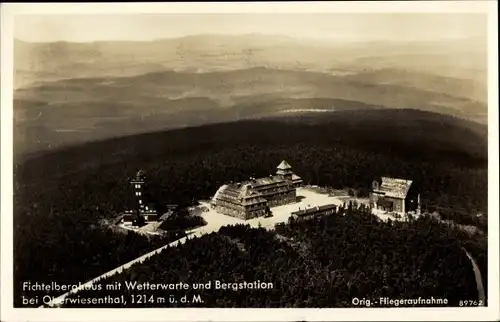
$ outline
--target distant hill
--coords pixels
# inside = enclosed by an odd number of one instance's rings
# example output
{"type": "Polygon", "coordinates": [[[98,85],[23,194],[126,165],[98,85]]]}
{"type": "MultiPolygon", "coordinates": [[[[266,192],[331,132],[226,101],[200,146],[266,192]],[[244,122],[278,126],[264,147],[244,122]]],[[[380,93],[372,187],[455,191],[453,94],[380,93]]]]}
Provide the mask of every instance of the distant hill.
{"type": "Polygon", "coordinates": [[[358,73],[345,76],[349,81],[379,85],[393,85],[413,87],[425,91],[438,93],[459,98],[474,100],[478,101],[482,103],[487,103],[487,95],[486,78],[483,82],[479,82],[472,79],[462,79],[450,76],[436,75],[429,72],[417,72],[395,67],[372,70],[368,70],[358,73]]]}
{"type": "Polygon", "coordinates": [[[456,104],[454,108],[460,110],[463,105],[471,105],[472,112],[480,112],[484,105],[475,100],[473,96],[479,96],[479,91],[471,81],[391,69],[362,71],[345,75],[336,75],[332,73],[325,73],[256,67],[248,69],[201,73],[166,71],[150,73],[132,77],[78,78],[44,83],[15,91],[15,99],[42,100],[58,105],[69,101],[110,100],[121,102],[137,102],[147,106],[147,99],[176,99],[190,97],[210,97],[228,105],[233,97],[237,99],[242,96],[263,95],[292,98],[333,98],[359,101],[369,104],[377,104],[389,107],[426,108],[432,109],[435,105],[438,112],[440,105],[444,108],[456,104]]]}
{"type": "Polygon", "coordinates": [[[201,35],[141,42],[39,43],[15,42],[15,70],[16,90],[14,94],[15,138],[16,153],[30,152],[94,140],[182,127],[266,117],[284,113],[289,115],[309,111],[323,112],[375,108],[420,109],[454,116],[487,124],[486,65],[486,43],[480,39],[446,40],[439,42],[337,42],[251,34],[239,36],[201,35]]]}
{"type": "Polygon", "coordinates": [[[15,125],[14,140],[15,144],[14,153],[18,155],[44,150],[48,150],[64,146],[129,135],[209,124],[277,116],[287,116],[304,113],[304,111],[318,111],[322,114],[345,110],[379,108],[358,102],[333,99],[303,99],[269,98],[241,97],[237,105],[229,107],[221,107],[215,102],[209,99],[200,97],[169,100],[159,100],[144,106],[131,103],[95,102],[74,102],[58,105],[51,105],[45,102],[22,100],[15,101],[15,125]]]}
{"type": "Polygon", "coordinates": [[[158,71],[168,70],[205,72],[209,71],[241,69],[263,66],[263,67],[318,71],[339,70],[358,71],[366,68],[375,69],[391,67],[473,80],[484,84],[487,76],[486,53],[487,48],[486,40],[473,38],[454,40],[447,39],[431,42],[393,42],[389,41],[367,42],[324,41],[307,39],[296,39],[291,37],[254,34],[236,36],[210,35],[206,34],[170,39],[161,39],[153,41],[117,41],[82,43],[59,42],[53,43],[30,43],[16,40],[14,48],[15,78],[16,88],[39,82],[69,78],[96,77],[124,77],[158,71]]]}
{"type": "Polygon", "coordinates": [[[309,111],[334,111],[377,108],[410,108],[438,112],[484,123],[488,120],[486,104],[464,97],[474,93],[474,86],[467,81],[389,69],[390,70],[367,71],[349,75],[335,75],[317,72],[285,70],[257,67],[249,69],[220,72],[197,73],[166,71],[128,77],[86,78],[55,81],[16,90],[14,108],[17,151],[39,150],[61,145],[138,133],[181,127],[272,116],[278,113],[289,113],[309,111]],[[453,96],[444,92],[453,92],[458,96],[453,96]]]}

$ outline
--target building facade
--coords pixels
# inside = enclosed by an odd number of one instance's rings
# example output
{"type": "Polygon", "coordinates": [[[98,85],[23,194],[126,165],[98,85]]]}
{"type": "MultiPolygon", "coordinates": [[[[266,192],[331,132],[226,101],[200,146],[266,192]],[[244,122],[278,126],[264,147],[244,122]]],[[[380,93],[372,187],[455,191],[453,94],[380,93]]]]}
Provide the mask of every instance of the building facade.
{"type": "Polygon", "coordinates": [[[125,211],[122,221],[125,224],[137,226],[143,223],[158,221],[158,214],[156,210],[152,206],[145,204],[144,200],[144,196],[145,176],[143,171],[139,170],[136,175],[130,181],[134,191],[134,199],[135,209],[125,211]]]}
{"type": "Polygon", "coordinates": [[[251,178],[247,181],[238,183],[233,183],[224,185],[219,188],[212,199],[211,205],[217,212],[245,220],[266,215],[271,207],[292,203],[296,201],[296,188],[302,184],[302,179],[298,176],[294,174],[290,165],[286,161],[282,161],[278,166],[276,175],[260,178],[251,178]]]}
{"type": "Polygon", "coordinates": [[[374,180],[372,183],[372,189],[370,193],[370,206],[373,208],[388,212],[393,212],[401,214],[405,214],[408,212],[413,212],[420,213],[420,197],[413,185],[413,181],[409,180],[385,177],[383,177],[379,180],[374,180]]]}

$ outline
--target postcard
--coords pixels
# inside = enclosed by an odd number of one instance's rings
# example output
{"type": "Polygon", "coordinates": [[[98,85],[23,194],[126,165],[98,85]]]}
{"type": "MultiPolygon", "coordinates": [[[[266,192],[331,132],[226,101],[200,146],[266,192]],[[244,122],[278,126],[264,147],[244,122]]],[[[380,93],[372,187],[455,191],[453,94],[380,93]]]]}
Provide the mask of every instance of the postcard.
{"type": "Polygon", "coordinates": [[[172,321],[493,320],[500,318],[498,288],[498,40],[497,3],[489,1],[379,2],[333,2],[34,4],[2,4],[2,70],[1,321],[172,321]]]}

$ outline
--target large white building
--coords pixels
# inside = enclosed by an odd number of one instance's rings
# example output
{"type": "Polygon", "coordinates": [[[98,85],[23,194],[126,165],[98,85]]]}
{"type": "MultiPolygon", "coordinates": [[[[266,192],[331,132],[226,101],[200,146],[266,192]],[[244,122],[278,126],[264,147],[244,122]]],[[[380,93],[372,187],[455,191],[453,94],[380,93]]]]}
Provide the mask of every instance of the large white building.
{"type": "Polygon", "coordinates": [[[260,178],[252,178],[246,181],[237,183],[225,184],[219,188],[212,199],[211,205],[220,213],[247,220],[253,218],[266,215],[269,211],[270,207],[296,202],[296,187],[302,185],[302,179],[292,172],[292,167],[284,160],[278,165],[276,175],[260,178]]]}

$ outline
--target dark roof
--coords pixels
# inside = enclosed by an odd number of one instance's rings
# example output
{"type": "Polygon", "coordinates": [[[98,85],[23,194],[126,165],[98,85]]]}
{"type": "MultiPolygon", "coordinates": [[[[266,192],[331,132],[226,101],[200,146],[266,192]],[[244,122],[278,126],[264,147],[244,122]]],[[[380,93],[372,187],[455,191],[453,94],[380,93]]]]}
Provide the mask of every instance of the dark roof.
{"type": "Polygon", "coordinates": [[[300,210],[293,212],[292,211],[292,215],[301,216],[312,214],[328,210],[337,208],[337,206],[333,204],[327,204],[329,205],[318,206],[310,208],[300,210]]]}
{"type": "Polygon", "coordinates": [[[257,191],[249,184],[243,184],[238,183],[234,184],[227,184],[220,187],[217,191],[213,198],[213,201],[224,200],[232,203],[244,205],[245,204],[252,204],[264,202],[268,202],[262,196],[262,194],[257,191]]]}
{"type": "Polygon", "coordinates": [[[274,175],[272,176],[259,178],[251,180],[247,182],[253,187],[251,188],[257,188],[263,186],[271,185],[274,184],[283,185],[287,185],[287,183],[282,176],[278,175],[274,175]]]}

